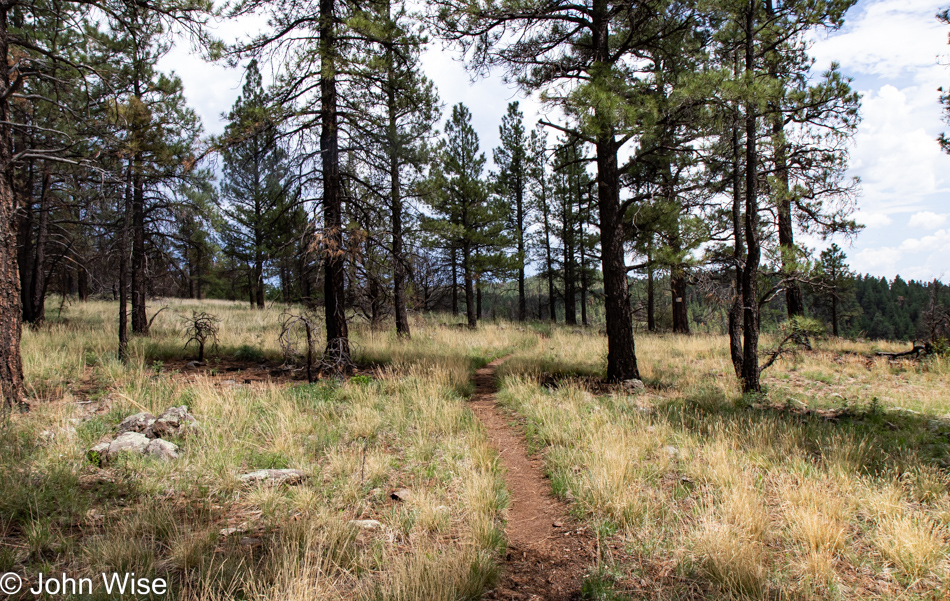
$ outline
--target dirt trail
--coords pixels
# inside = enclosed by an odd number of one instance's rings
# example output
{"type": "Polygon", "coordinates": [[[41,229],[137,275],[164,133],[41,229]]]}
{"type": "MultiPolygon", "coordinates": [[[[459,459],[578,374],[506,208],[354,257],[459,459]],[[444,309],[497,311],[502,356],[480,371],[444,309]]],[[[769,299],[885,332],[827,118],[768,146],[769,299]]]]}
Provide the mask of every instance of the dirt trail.
{"type": "Polygon", "coordinates": [[[579,599],[585,571],[592,565],[595,547],[589,530],[571,518],[567,506],[552,495],[549,480],[544,476],[542,460],[528,455],[527,446],[521,434],[509,426],[507,418],[496,405],[495,368],[503,362],[504,358],[495,360],[474,374],[476,390],[469,406],[486,427],[491,443],[499,454],[510,499],[506,529],[508,548],[499,585],[486,595],[485,599],[565,601],[579,599]]]}

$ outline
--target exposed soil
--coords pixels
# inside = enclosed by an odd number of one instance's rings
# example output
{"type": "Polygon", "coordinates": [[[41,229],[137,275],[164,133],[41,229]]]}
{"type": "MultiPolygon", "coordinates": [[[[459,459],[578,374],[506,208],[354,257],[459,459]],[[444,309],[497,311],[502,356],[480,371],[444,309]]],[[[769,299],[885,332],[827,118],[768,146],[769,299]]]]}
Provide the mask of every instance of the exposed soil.
{"type": "Polygon", "coordinates": [[[497,587],[486,594],[485,599],[565,601],[581,599],[581,588],[586,570],[593,564],[595,544],[590,531],[570,517],[567,505],[554,497],[540,458],[529,456],[527,446],[521,434],[510,427],[505,416],[496,405],[495,368],[505,359],[497,359],[476,372],[474,378],[476,392],[468,404],[487,429],[491,444],[499,454],[510,499],[506,529],[508,548],[503,564],[503,574],[497,587]]]}
{"type": "MultiPolygon", "coordinates": [[[[307,382],[307,376],[305,368],[297,366],[292,367],[267,361],[251,361],[221,358],[208,362],[195,365],[194,360],[176,359],[163,362],[161,372],[175,374],[179,379],[190,380],[205,378],[217,385],[226,386],[238,386],[263,383],[278,383],[307,382]]],[[[360,375],[376,378],[376,366],[368,365],[359,365],[347,376],[360,375]]]]}

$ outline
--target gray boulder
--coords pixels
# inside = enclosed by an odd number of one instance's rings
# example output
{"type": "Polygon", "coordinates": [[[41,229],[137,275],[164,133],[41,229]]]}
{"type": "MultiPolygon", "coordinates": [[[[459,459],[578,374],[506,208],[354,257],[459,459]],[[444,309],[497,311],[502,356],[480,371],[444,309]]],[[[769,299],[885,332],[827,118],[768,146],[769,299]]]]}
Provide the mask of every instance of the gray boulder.
{"type": "Polygon", "coordinates": [[[127,432],[134,432],[144,434],[148,431],[149,427],[153,425],[156,420],[155,416],[146,412],[141,412],[127,417],[119,424],[118,430],[119,434],[127,432]]]}
{"type": "Polygon", "coordinates": [[[110,442],[100,442],[87,451],[86,456],[91,463],[101,466],[107,458],[110,446],[110,442]]]}
{"type": "Polygon", "coordinates": [[[155,419],[154,423],[151,424],[146,433],[151,438],[161,438],[170,435],[182,434],[184,426],[190,426],[196,423],[195,418],[189,413],[186,405],[169,408],[155,419]]]}
{"type": "Polygon", "coordinates": [[[621,387],[624,392],[628,394],[642,394],[645,390],[645,386],[641,380],[637,379],[628,379],[621,382],[621,387]]]}
{"type": "Polygon", "coordinates": [[[154,439],[149,443],[145,449],[145,454],[164,461],[178,459],[179,455],[179,450],[178,446],[170,442],[160,439],[154,439]]]}
{"type": "Polygon", "coordinates": [[[145,435],[135,432],[125,432],[112,441],[108,448],[107,457],[110,458],[120,453],[124,453],[143,454],[151,441],[145,435]]]}

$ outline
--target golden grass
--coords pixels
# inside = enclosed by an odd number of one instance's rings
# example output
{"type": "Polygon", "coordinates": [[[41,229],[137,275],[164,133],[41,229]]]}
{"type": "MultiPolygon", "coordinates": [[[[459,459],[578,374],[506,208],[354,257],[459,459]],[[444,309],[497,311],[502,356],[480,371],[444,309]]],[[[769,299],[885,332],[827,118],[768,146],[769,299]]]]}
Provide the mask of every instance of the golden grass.
{"type": "MultiPolygon", "coordinates": [[[[550,390],[539,384],[559,377],[600,373],[606,342],[601,336],[559,328],[505,364],[502,398],[508,408],[525,418],[528,437],[543,453],[556,490],[574,499],[577,508],[606,538],[604,545],[627,548],[627,554],[613,555],[614,571],[657,575],[648,588],[652,599],[678,599],[699,588],[731,598],[857,599],[916,598],[950,587],[948,457],[938,421],[950,411],[946,359],[896,364],[834,353],[845,350],[870,354],[875,348],[898,349],[901,344],[818,342],[819,351],[781,359],[766,374],[767,393],[751,404],[739,394],[723,336],[640,336],[637,341],[638,357],[648,392],[637,397],[614,394],[595,396],[569,383],[550,390]],[[844,419],[823,419],[821,410],[844,411],[844,419]],[[668,577],[671,562],[678,577],[668,577]]],[[[636,584],[630,592],[646,595],[636,584]]]]}
{"type": "Polygon", "coordinates": [[[78,575],[119,568],[171,576],[178,599],[473,599],[497,576],[497,553],[505,544],[500,524],[507,499],[494,453],[464,402],[473,368],[510,351],[516,354],[500,368],[502,402],[523,419],[530,445],[542,453],[554,488],[597,532],[620,586],[635,596],[672,600],[688,597],[834,599],[924,598],[933,591],[950,592],[950,477],[944,417],[950,413],[947,359],[897,363],[840,353],[902,348],[899,344],[817,341],[816,351],[783,357],[765,375],[766,395],[747,400],[740,396],[723,336],[641,335],[636,343],[647,392],[643,395],[593,394],[578,383],[542,386],[564,376],[597,377],[603,368],[607,341],[589,330],[554,328],[545,337],[511,324],[486,324],[475,332],[438,326],[438,317],[417,320],[411,342],[355,323],[351,332],[357,361],[377,365],[375,381],[295,386],[255,385],[223,388],[210,379],[186,380],[162,367],[185,356],[179,316],[199,307],[222,317],[219,356],[280,362],[277,332],[282,306],[253,311],[241,303],[168,301],[149,338],[132,338],[133,361],[126,365],[115,360],[115,303],[70,304],[62,320],[24,333],[24,359],[28,390],[38,402],[0,429],[0,535],[0,572],[42,565],[78,575]],[[184,456],[173,464],[132,457],[100,470],[87,463],[83,452],[131,412],[188,404],[201,426],[181,443],[184,456]],[[299,467],[309,479],[296,487],[241,486],[240,473],[263,467],[299,467]],[[409,501],[395,504],[387,495],[398,487],[414,491],[409,501]],[[355,519],[376,519],[383,527],[364,531],[348,523],[355,519]],[[224,527],[239,527],[239,533],[221,536],[224,527]]]}
{"type": "Polygon", "coordinates": [[[127,571],[170,577],[175,598],[211,601],[241,596],[251,599],[474,599],[497,575],[497,552],[504,544],[500,520],[507,500],[495,457],[479,425],[463,403],[473,368],[532,341],[536,335],[504,324],[487,324],[474,333],[418,321],[412,342],[356,324],[351,328],[356,361],[379,365],[375,380],[307,385],[254,384],[224,387],[207,377],[186,379],[165,369],[165,362],[187,358],[179,316],[199,307],[221,318],[219,349],[208,353],[210,368],[218,355],[253,362],[281,360],[277,339],[281,306],[258,311],[237,303],[174,301],[154,321],[150,338],[132,338],[132,361],[125,365],[115,359],[115,303],[94,302],[69,305],[63,319],[24,333],[23,348],[27,383],[34,409],[0,426],[0,439],[8,451],[0,460],[0,529],[12,543],[0,542],[0,567],[25,573],[58,570],[79,577],[99,571],[127,571]],[[112,432],[123,417],[142,410],[157,414],[170,406],[183,404],[197,417],[200,426],[180,440],[182,458],[166,464],[142,457],[125,457],[100,470],[84,459],[85,449],[112,432]],[[292,487],[243,486],[239,474],[253,469],[289,467],[303,470],[308,480],[292,487]],[[388,498],[395,488],[411,489],[411,499],[403,504],[388,498]],[[381,528],[363,530],[348,523],[356,519],[380,521],[381,528]]]}

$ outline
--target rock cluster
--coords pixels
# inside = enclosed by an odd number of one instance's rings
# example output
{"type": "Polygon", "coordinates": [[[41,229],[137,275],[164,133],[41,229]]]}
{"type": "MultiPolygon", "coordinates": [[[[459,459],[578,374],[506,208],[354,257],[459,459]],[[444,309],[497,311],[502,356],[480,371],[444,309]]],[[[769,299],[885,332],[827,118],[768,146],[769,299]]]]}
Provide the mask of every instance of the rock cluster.
{"type": "Polygon", "coordinates": [[[122,453],[147,455],[162,460],[171,460],[179,458],[179,449],[177,445],[164,439],[165,437],[184,434],[197,423],[195,419],[188,411],[187,406],[183,405],[179,407],[171,407],[157,417],[147,412],[142,412],[128,416],[118,425],[118,435],[111,441],[101,442],[88,450],[87,455],[91,462],[101,465],[122,453]]]}

